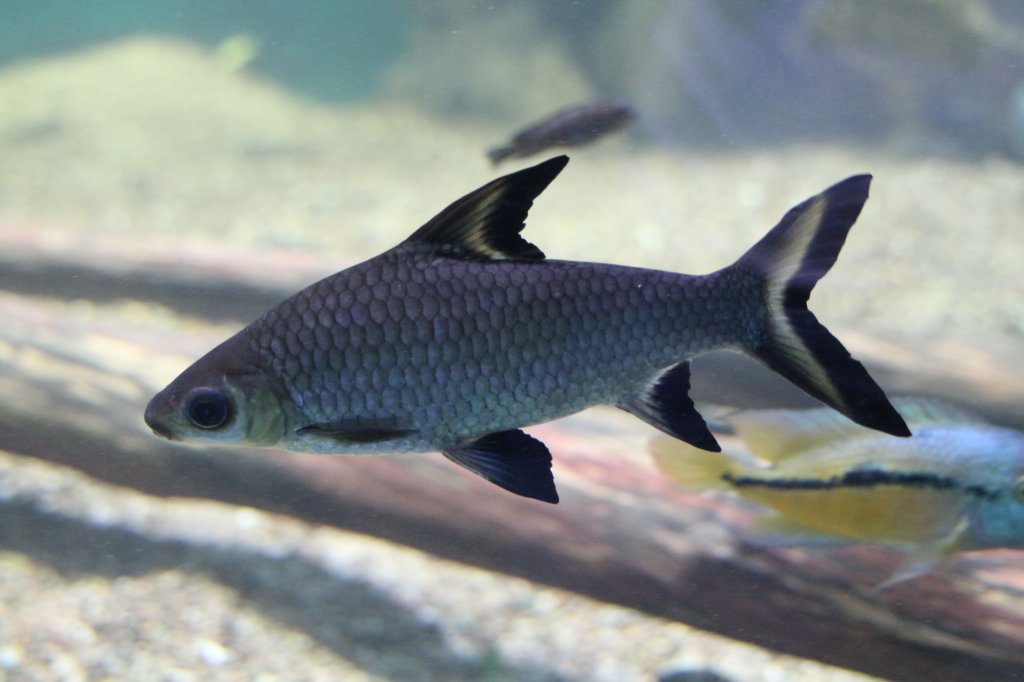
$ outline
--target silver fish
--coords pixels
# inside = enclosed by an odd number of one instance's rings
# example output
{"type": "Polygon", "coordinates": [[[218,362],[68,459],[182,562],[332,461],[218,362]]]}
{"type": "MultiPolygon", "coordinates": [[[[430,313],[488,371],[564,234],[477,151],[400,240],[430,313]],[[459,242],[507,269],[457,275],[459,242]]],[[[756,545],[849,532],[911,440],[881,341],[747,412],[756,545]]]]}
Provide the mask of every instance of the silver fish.
{"type": "Polygon", "coordinates": [[[517,494],[557,503],[548,448],[518,428],[565,416],[598,404],[616,405],[670,435],[705,449],[720,449],[689,397],[690,357],[717,349],[732,349],[754,356],[818,399],[860,423],[896,435],[910,435],[907,426],[869,374],[807,310],[806,301],[815,282],[830,269],[867,196],[870,176],[853,176],[799,205],[733,265],[702,277],[606,264],[550,260],[519,235],[532,203],[569,161],[563,156],[497,179],[453,203],[396,247],[308,287],[272,309],[193,364],[149,402],[144,418],[155,433],[171,439],[267,446],[322,453],[441,452],[456,463],[517,494]]]}
{"type": "Polygon", "coordinates": [[[604,99],[566,108],[516,133],[508,144],[488,150],[488,157],[494,165],[507,158],[518,158],[530,156],[551,148],[583,146],[630,124],[637,117],[634,109],[623,101],[604,99]]]}

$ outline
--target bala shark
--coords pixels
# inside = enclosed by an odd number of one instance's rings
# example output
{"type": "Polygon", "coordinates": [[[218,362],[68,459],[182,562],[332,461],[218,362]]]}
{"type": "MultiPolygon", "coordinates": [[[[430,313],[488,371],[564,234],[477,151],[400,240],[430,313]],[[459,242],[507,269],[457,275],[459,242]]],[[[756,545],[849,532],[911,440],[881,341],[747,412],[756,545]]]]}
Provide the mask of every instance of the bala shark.
{"type": "Polygon", "coordinates": [[[144,418],[155,433],[168,438],[338,454],[441,451],[447,458],[515,494],[557,503],[548,448],[519,429],[601,404],[618,406],[667,434],[701,448],[718,452],[719,446],[689,397],[690,357],[725,348],[755,357],[814,397],[860,424],[898,436],[910,435],[907,426],[869,374],[806,308],[811,288],[831,268],[867,197],[870,175],[852,176],[788,211],[779,224],[730,267],[700,276],[605,264],[551,260],[519,235],[533,201],[569,162],[562,156],[497,179],[453,203],[394,248],[312,285],[279,304],[194,363],[148,403],[144,418]]]}

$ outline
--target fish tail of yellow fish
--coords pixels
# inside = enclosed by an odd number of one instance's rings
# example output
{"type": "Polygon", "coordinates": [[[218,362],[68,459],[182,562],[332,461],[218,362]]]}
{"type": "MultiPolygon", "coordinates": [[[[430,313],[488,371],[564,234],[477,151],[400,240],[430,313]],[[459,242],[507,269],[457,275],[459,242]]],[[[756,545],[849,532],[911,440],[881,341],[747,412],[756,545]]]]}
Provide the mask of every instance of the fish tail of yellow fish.
{"type": "Polygon", "coordinates": [[[652,439],[650,451],[659,469],[680,486],[693,490],[729,489],[730,485],[724,475],[730,471],[731,463],[729,459],[721,454],[698,448],[668,436],[659,436],[652,439]]]}

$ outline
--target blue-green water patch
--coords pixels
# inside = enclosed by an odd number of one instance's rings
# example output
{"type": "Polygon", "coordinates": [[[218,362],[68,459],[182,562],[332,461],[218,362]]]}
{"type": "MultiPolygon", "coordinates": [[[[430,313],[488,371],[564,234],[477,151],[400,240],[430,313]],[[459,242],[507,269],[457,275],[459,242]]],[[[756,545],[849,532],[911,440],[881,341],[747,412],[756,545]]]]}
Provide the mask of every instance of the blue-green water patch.
{"type": "Polygon", "coordinates": [[[140,33],[175,34],[212,47],[233,36],[244,35],[253,38],[257,48],[248,69],[275,79],[289,89],[327,101],[347,101],[372,95],[383,73],[405,49],[411,19],[398,3],[361,0],[249,2],[242,0],[223,0],[213,3],[203,0],[133,2],[128,0],[44,0],[9,0],[0,11],[0,66],[23,60],[61,54],[140,33]]]}

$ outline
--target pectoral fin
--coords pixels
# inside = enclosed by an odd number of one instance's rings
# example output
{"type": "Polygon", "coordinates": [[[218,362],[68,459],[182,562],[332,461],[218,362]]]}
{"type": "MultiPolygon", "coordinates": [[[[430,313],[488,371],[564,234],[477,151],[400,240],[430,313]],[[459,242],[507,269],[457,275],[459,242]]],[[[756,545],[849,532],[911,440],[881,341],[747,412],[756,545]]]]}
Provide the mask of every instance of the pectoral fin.
{"type": "Polygon", "coordinates": [[[443,449],[442,453],[450,460],[489,481],[513,493],[551,503],[557,503],[559,499],[551,471],[551,455],[543,443],[519,430],[511,430],[488,435],[461,446],[443,449]]]}
{"type": "Polygon", "coordinates": [[[299,428],[296,433],[306,435],[325,438],[337,441],[341,443],[364,444],[383,442],[410,437],[416,433],[415,429],[401,428],[393,419],[355,419],[326,423],[312,424],[299,428]]]}

